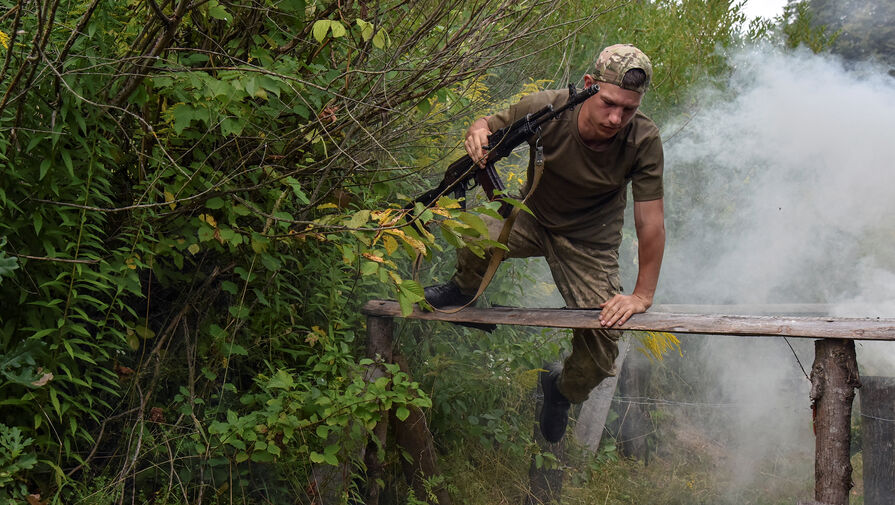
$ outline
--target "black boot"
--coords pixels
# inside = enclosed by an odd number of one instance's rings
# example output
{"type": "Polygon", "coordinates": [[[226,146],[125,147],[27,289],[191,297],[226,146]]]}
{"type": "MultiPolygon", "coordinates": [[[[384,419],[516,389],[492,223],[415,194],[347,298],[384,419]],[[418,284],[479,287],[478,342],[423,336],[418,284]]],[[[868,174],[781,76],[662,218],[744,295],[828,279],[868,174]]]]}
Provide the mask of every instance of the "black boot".
{"type": "Polygon", "coordinates": [[[540,432],[549,443],[556,443],[564,436],[568,422],[568,414],[571,402],[558,390],[558,382],[560,374],[560,368],[554,365],[546,365],[547,372],[540,372],[540,383],[543,393],[543,402],[539,417],[540,432]]]}
{"type": "Polygon", "coordinates": [[[450,306],[464,306],[472,300],[474,296],[464,294],[460,289],[453,281],[442,284],[424,288],[424,295],[427,302],[437,308],[442,308],[450,306]]]}
{"type": "MultiPolygon", "coordinates": [[[[427,302],[437,308],[442,308],[452,306],[463,306],[467,304],[472,300],[474,296],[464,294],[460,289],[452,280],[444,284],[432,286],[424,288],[424,294],[427,302]]],[[[465,322],[454,322],[454,324],[481,330],[490,333],[496,329],[496,324],[465,322]]]]}

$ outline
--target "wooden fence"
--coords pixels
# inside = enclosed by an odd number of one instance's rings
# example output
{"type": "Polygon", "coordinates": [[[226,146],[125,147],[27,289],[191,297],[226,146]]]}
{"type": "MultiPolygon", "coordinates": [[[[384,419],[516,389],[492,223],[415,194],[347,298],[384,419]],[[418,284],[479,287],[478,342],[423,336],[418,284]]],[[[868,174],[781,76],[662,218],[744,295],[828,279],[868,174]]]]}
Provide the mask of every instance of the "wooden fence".
{"type": "MultiPolygon", "coordinates": [[[[812,367],[810,400],[814,411],[816,439],[815,472],[815,505],[847,505],[852,479],[850,459],[850,423],[855,390],[861,386],[855,354],[854,340],[895,341],[895,319],[865,318],[840,318],[817,316],[696,314],[653,311],[632,316],[619,330],[635,330],[693,334],[765,337],[794,337],[815,339],[815,359],[812,367]]],[[[569,309],[489,308],[471,307],[456,313],[414,311],[408,318],[421,320],[566,328],[601,328],[598,310],[569,309]]],[[[412,485],[421,492],[422,477],[438,473],[432,442],[422,412],[413,412],[395,431],[398,442],[414,461],[404,470],[412,485]]],[[[394,317],[402,317],[398,302],[371,300],[361,310],[368,318],[368,355],[389,362],[394,361],[392,335],[394,317]]],[[[787,309],[800,313],[820,313],[824,307],[809,305],[764,307],[764,312],[773,313],[787,309]]],[[[374,483],[382,471],[374,457],[367,460],[368,471],[367,482],[374,483]]],[[[375,484],[367,488],[367,505],[378,504],[378,491],[375,484]]],[[[444,489],[435,489],[439,505],[449,505],[450,498],[444,489]]],[[[381,445],[386,443],[386,424],[375,431],[381,445]]],[[[704,306],[677,306],[691,310],[705,310],[704,306]]],[[[382,369],[372,369],[371,377],[384,373],[382,369]]]]}

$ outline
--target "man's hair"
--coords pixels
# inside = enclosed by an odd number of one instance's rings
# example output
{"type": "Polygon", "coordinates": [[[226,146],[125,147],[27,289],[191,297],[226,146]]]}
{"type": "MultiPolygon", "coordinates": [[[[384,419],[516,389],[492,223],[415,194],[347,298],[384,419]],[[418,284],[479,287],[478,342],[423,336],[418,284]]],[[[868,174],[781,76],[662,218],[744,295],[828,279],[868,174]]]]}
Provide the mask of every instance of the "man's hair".
{"type": "Polygon", "coordinates": [[[644,87],[647,81],[647,76],[644,70],[637,68],[633,68],[626,72],[623,78],[621,87],[628,89],[634,89],[644,87]]]}

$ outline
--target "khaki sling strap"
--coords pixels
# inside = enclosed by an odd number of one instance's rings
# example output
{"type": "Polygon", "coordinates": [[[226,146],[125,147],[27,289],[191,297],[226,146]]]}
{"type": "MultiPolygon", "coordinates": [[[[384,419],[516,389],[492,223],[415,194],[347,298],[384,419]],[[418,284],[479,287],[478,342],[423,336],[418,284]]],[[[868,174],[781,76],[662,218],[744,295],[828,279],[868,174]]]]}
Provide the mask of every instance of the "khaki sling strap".
{"type": "MultiPolygon", "coordinates": [[[[502,261],[506,258],[507,250],[502,248],[491,248],[491,256],[486,270],[477,291],[471,300],[462,306],[446,310],[434,308],[437,312],[448,313],[455,313],[475,303],[489,285],[502,261]]],[[[521,204],[525,206],[536,189],[543,174],[544,165],[543,148],[540,144],[539,138],[536,144],[535,162],[530,187],[521,204]]],[[[517,205],[512,208],[509,216],[505,219],[500,233],[497,242],[506,247],[515,221],[521,209],[521,205],[517,205]]]]}

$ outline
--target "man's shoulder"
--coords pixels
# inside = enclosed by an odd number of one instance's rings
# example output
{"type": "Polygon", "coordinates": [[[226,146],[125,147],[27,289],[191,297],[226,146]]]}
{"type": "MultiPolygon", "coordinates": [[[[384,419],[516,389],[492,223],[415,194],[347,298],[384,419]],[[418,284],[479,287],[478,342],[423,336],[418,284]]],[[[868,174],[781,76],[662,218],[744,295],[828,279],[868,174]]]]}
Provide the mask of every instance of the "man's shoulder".
{"type": "Polygon", "coordinates": [[[640,145],[648,144],[657,141],[661,142],[659,129],[655,123],[646,115],[638,110],[631,122],[626,136],[626,140],[629,144],[640,145]]]}
{"type": "Polygon", "coordinates": [[[556,108],[565,104],[568,99],[568,90],[558,89],[550,89],[536,92],[526,95],[520,100],[520,104],[525,104],[530,111],[538,110],[547,105],[552,105],[556,108]]]}

